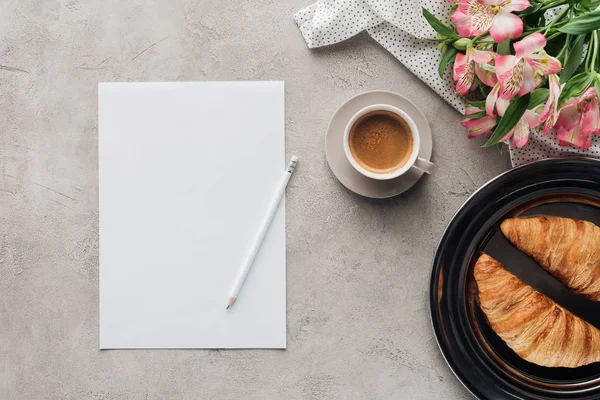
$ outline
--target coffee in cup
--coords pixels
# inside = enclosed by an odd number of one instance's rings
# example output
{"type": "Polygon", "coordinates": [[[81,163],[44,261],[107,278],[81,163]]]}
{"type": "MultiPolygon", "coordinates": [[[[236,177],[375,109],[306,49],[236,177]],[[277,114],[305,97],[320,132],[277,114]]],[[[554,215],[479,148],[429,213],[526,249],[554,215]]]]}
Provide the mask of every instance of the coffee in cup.
{"type": "Polygon", "coordinates": [[[351,128],[348,139],[351,154],[358,164],[365,169],[374,173],[388,173],[393,172],[407,163],[412,153],[414,144],[411,129],[407,122],[394,113],[386,110],[374,110],[360,117],[351,128]]]}
{"type": "Polygon", "coordinates": [[[344,147],[347,158],[353,167],[365,176],[379,180],[386,180],[398,177],[413,168],[430,173],[433,167],[432,163],[418,156],[420,148],[420,138],[418,130],[412,119],[404,111],[389,105],[380,104],[367,107],[359,111],[348,123],[344,136],[344,147]]]}

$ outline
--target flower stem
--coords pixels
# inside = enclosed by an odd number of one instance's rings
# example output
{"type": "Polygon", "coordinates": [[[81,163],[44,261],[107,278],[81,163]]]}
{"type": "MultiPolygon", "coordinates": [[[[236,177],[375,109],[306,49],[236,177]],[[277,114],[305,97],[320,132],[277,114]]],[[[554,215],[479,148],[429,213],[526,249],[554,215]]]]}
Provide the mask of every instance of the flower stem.
{"type": "Polygon", "coordinates": [[[565,7],[547,26],[545,30],[545,32],[548,32],[552,26],[563,18],[568,14],[571,8],[572,7],[565,7]]]}
{"type": "Polygon", "coordinates": [[[592,62],[592,54],[594,53],[595,43],[595,37],[594,33],[592,33],[588,46],[587,52],[585,60],[585,69],[586,71],[590,71],[590,67],[592,62]]]}
{"type": "Polygon", "coordinates": [[[559,36],[564,34],[564,33],[559,31],[557,32],[556,32],[551,35],[547,38],[547,41],[551,41],[559,36]]]}
{"type": "Polygon", "coordinates": [[[595,72],[596,70],[596,66],[598,55],[599,45],[600,47],[598,32],[597,30],[592,33],[593,43],[593,51],[591,63],[591,70],[595,72]]]}
{"type": "Polygon", "coordinates": [[[543,26],[542,28],[528,29],[527,28],[521,36],[521,37],[525,36],[531,33],[540,32],[545,29],[544,28],[543,26]]]}
{"type": "Polygon", "coordinates": [[[488,31],[486,31],[481,34],[476,36],[471,40],[474,42],[488,34],[488,31]]]}
{"type": "Polygon", "coordinates": [[[561,50],[557,56],[556,58],[560,60],[562,60],[562,56],[565,55],[565,59],[566,59],[568,54],[567,49],[570,49],[570,44],[572,36],[569,34],[567,34],[566,38],[565,43],[561,50]]]}

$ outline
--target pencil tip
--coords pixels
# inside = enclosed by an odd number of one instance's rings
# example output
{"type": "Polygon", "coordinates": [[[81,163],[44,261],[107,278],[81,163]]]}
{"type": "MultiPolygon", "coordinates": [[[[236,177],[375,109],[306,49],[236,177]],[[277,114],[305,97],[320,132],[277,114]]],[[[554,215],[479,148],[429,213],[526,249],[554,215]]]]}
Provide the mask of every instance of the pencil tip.
{"type": "Polygon", "coordinates": [[[235,302],[236,298],[234,297],[229,297],[228,299],[228,303],[226,309],[229,309],[234,302],[235,302]]]}

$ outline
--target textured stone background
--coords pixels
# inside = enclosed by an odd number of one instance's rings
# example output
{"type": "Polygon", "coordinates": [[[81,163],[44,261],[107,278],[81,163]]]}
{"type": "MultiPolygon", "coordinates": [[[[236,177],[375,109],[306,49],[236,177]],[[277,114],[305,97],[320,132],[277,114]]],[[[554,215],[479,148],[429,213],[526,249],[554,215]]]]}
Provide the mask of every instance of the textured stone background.
{"type": "Polygon", "coordinates": [[[461,399],[469,396],[445,365],[433,337],[428,314],[428,285],[434,249],[447,222],[466,197],[482,184],[510,166],[494,149],[481,150],[477,141],[469,142],[459,124],[460,116],[365,34],[327,49],[307,50],[291,15],[311,0],[276,1],[115,0],[3,0],[0,4],[0,272],[0,399],[461,399]],[[287,211],[288,257],[288,349],[284,351],[225,351],[182,350],[98,351],[98,201],[97,162],[97,81],[230,80],[277,79],[286,80],[286,141],[288,154],[300,155],[302,162],[288,191],[287,211]],[[357,93],[375,89],[395,90],[413,100],[429,118],[433,130],[436,171],[403,196],[385,201],[366,200],[345,190],[328,169],[324,152],[324,135],[329,118],[340,104],[357,93]]]}

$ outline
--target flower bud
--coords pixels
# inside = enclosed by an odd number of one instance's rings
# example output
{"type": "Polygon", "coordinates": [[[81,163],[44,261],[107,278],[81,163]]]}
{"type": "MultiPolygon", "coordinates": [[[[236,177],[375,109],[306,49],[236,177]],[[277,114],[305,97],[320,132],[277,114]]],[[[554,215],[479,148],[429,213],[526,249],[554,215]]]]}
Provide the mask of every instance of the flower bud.
{"type": "Polygon", "coordinates": [[[461,50],[466,50],[467,46],[473,42],[470,39],[466,38],[461,38],[454,42],[453,45],[456,49],[461,50]]]}
{"type": "Polygon", "coordinates": [[[448,47],[447,42],[441,42],[437,47],[439,52],[443,54],[445,53],[448,47]]]}

